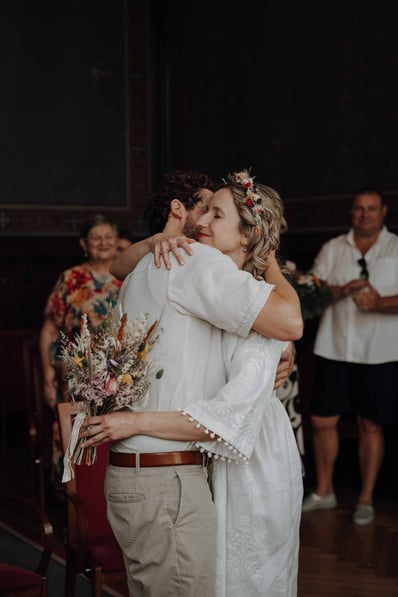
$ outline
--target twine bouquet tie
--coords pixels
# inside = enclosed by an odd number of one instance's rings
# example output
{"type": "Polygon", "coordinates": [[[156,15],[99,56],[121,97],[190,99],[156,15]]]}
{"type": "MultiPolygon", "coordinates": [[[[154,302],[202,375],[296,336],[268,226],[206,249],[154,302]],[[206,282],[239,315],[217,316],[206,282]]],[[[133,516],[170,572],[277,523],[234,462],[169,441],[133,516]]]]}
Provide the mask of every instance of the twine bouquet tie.
{"type": "MultiPolygon", "coordinates": [[[[73,478],[73,464],[93,464],[96,459],[96,446],[82,447],[83,439],[79,437],[82,424],[87,417],[102,415],[135,403],[145,395],[150,385],[153,371],[153,365],[148,355],[158,336],[154,336],[157,320],[148,327],[148,315],[143,315],[130,322],[125,314],[120,321],[115,321],[109,312],[92,338],[88,328],[87,314],[83,314],[81,319],[80,334],[71,339],[62,333],[61,344],[61,355],[64,363],[66,379],[73,402],[79,403],[79,411],[74,420],[68,447],[64,457],[63,483],[73,478]]],[[[156,378],[161,378],[161,371],[157,371],[156,378]]]]}

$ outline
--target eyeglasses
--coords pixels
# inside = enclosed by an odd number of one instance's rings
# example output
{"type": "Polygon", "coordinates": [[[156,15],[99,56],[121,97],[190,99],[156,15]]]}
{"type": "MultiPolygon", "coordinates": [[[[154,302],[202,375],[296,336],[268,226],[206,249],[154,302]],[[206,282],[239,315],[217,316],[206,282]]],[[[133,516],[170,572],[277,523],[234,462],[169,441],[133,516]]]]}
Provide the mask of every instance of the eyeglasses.
{"type": "Polygon", "coordinates": [[[369,273],[367,267],[367,263],[365,259],[363,258],[357,260],[358,265],[361,267],[360,276],[360,278],[364,280],[368,280],[369,278],[369,273]]]}

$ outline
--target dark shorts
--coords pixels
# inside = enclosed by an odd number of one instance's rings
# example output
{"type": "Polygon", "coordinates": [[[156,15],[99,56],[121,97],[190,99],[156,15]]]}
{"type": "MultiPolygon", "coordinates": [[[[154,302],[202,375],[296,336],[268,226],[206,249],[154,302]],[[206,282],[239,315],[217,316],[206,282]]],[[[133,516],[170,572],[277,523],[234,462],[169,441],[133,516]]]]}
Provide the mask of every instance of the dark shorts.
{"type": "Polygon", "coordinates": [[[397,418],[398,388],[398,362],[392,362],[373,365],[352,363],[330,360],[315,355],[314,380],[311,404],[311,414],[324,417],[348,414],[355,414],[379,424],[388,424],[396,422],[397,418]]]}

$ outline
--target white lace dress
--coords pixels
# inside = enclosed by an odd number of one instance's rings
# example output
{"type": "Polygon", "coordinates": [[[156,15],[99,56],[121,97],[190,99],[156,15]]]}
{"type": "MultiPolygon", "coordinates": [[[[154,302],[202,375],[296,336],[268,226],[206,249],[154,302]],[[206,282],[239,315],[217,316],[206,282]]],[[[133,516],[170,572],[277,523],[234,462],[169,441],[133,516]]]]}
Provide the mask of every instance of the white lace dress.
{"type": "Polygon", "coordinates": [[[209,430],[209,441],[196,445],[212,456],[212,486],[218,513],[217,576],[217,597],[293,597],[297,595],[299,532],[303,491],[301,463],[296,441],[288,415],[273,389],[276,369],[283,344],[253,333],[246,340],[224,333],[224,355],[228,381],[212,400],[197,402],[183,410],[194,422],[209,430]]]}

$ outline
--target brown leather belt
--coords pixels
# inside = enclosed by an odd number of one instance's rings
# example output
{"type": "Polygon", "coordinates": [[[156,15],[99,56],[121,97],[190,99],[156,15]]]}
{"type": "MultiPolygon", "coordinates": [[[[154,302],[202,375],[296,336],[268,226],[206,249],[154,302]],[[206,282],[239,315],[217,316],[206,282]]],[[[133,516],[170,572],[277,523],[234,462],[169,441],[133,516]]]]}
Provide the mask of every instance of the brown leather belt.
{"type": "Polygon", "coordinates": [[[124,453],[118,453],[111,450],[109,454],[109,464],[120,467],[134,467],[138,465],[141,467],[151,467],[172,466],[198,464],[203,464],[203,455],[198,451],[182,451],[159,453],[140,453],[138,458],[136,458],[136,454],[124,453]]]}

